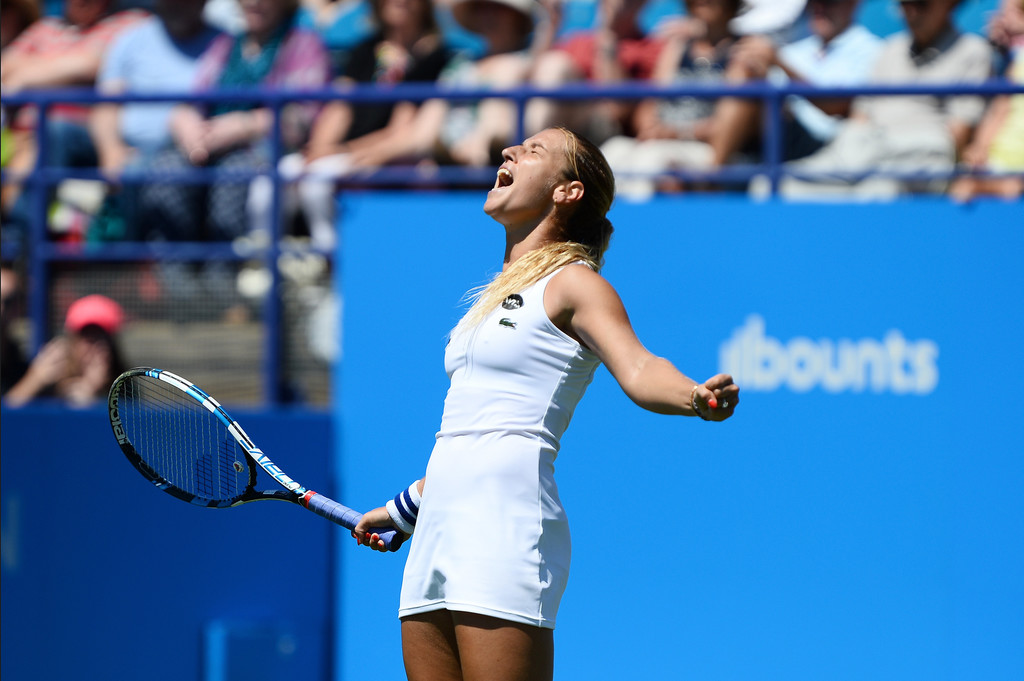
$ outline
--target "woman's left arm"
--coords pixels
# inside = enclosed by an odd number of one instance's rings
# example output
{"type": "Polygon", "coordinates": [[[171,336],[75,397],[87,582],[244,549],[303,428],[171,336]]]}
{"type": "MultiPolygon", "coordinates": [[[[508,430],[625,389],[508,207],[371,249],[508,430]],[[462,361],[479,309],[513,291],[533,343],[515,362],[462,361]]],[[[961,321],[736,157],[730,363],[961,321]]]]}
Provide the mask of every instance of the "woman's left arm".
{"type": "Polygon", "coordinates": [[[561,329],[578,340],[598,355],[630,399],[643,408],[656,413],[695,416],[717,421],[725,420],[732,415],[739,400],[739,389],[728,374],[719,374],[702,383],[689,378],[666,359],[656,356],[645,348],[634,332],[621,299],[612,286],[600,275],[586,267],[573,266],[566,268],[552,279],[545,298],[545,305],[551,317],[561,329]]]}

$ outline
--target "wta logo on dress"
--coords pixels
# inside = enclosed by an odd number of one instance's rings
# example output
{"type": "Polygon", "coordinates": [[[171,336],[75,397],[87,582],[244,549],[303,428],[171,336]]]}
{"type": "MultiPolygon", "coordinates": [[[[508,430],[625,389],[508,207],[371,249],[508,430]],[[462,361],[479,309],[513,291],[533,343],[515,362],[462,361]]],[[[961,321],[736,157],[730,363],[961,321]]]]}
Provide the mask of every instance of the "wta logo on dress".
{"type": "Polygon", "coordinates": [[[939,382],[938,356],[940,351],[937,343],[929,339],[909,340],[897,329],[888,330],[882,338],[841,339],[794,337],[784,341],[766,334],[766,321],[759,315],[751,315],[719,349],[720,371],[731,374],[744,389],[772,391],[785,387],[795,392],[806,392],[817,388],[829,393],[864,392],[924,395],[934,392],[939,382]]]}

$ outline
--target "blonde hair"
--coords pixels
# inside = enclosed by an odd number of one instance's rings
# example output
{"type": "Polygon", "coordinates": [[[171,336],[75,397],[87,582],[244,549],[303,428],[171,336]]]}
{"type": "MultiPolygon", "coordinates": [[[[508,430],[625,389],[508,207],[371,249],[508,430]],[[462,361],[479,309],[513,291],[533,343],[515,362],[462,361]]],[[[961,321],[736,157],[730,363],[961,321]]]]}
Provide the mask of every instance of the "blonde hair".
{"type": "Polygon", "coordinates": [[[567,265],[580,262],[599,272],[614,228],[605,216],[610,208],[614,194],[614,176],[602,153],[592,142],[566,128],[556,128],[564,133],[566,137],[564,179],[582,182],[585,188],[583,197],[566,218],[554,240],[519,257],[488,284],[469,293],[470,308],[457,327],[471,328],[480,322],[510,295],[523,290],[546,276],[567,265]]]}

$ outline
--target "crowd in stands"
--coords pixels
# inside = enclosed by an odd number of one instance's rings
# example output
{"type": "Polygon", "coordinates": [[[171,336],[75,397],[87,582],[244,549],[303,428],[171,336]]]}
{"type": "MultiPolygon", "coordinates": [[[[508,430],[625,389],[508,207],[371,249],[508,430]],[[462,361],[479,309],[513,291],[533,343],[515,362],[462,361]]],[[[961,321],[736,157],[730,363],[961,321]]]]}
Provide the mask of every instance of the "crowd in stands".
{"type": "MultiPolygon", "coordinates": [[[[819,175],[785,178],[783,195],[851,193],[872,196],[896,195],[913,187],[917,181],[875,174],[879,171],[920,172],[952,170],[984,112],[985,101],[977,96],[880,96],[854,98],[849,115],[826,146],[806,158],[794,163],[800,170],[834,174],[824,179],[819,175]]],[[[940,84],[977,83],[985,81],[991,73],[992,57],[988,44],[979,36],[958,31],[950,21],[954,2],[933,2],[905,2],[901,4],[908,30],[884,41],[866,82],[877,84],[931,83],[940,84]]],[[[923,178],[924,190],[934,181],[923,178]]]]}
{"type": "MultiPolygon", "coordinates": [[[[994,78],[1024,84],[1024,0],[991,0],[987,24],[969,32],[957,25],[958,0],[894,0],[901,30],[882,36],[860,21],[865,0],[53,0],[3,0],[1,77],[3,97],[33,90],[91,87],[101,94],[214,93],[246,88],[343,92],[354,85],[434,84],[446,90],[629,84],[728,86],[799,83],[815,87],[979,84],[994,78]]],[[[246,101],[59,103],[49,108],[42,131],[36,107],[3,105],[3,239],[21,245],[42,206],[50,239],[112,241],[266,241],[273,227],[273,170],[283,179],[279,206],[284,234],[308,237],[314,251],[329,252],[336,246],[336,197],[346,184],[387,166],[404,166],[428,177],[437,167],[493,168],[520,131],[519,110],[503,98],[354,103],[345,99],[306,101],[297,96],[276,115],[263,103],[246,101]],[[43,150],[45,166],[98,171],[97,179],[64,179],[49,186],[24,183],[43,150]],[[190,170],[236,172],[237,177],[198,181],[161,180],[190,170]],[[281,156],[274,157],[273,126],[278,126],[281,156]]],[[[788,96],[782,104],[778,160],[785,164],[777,192],[795,200],[810,197],[890,198],[908,193],[946,193],[958,203],[986,196],[1018,201],[1024,193],[1024,94],[994,96],[917,94],[845,97],[788,96]]],[[[658,192],[743,190],[762,194],[766,179],[755,174],[763,159],[766,112],[761,98],[738,96],[667,96],[575,101],[539,96],[527,101],[521,124],[528,135],[554,124],[574,128],[601,146],[617,175],[619,193],[628,200],[643,200],[658,192]],[[722,179],[725,168],[755,168],[742,180],[722,179]]],[[[68,308],[64,331],[28,363],[10,340],[8,319],[19,289],[16,270],[4,267],[4,403],[20,404],[38,394],[58,394],[77,404],[97,398],[121,361],[116,338],[123,316],[116,302],[92,295],[68,308]]],[[[170,263],[163,274],[180,280],[170,288],[185,290],[188,276],[170,263]]],[[[206,263],[206,276],[223,276],[222,268],[206,263]]]]}
{"type": "MultiPolygon", "coordinates": [[[[1020,80],[1021,1],[995,0],[986,36],[958,29],[954,13],[960,0],[898,0],[904,30],[882,38],[856,20],[863,0],[375,0],[139,0],[126,7],[113,0],[64,0],[62,12],[46,14],[36,0],[4,2],[2,87],[5,95],[36,89],[93,86],[99,93],[212,92],[255,86],[289,90],[344,88],[354,84],[434,83],[444,88],[554,88],[584,83],[727,84],[796,82],[824,86],[980,83],[994,77],[1020,80]]],[[[448,100],[353,105],[346,101],[294,102],[279,117],[284,158],[271,158],[272,111],[257,102],[202,103],[57,104],[48,110],[46,130],[36,131],[34,107],[4,107],[4,235],[23,237],[39,204],[19,180],[35,166],[39,136],[45,136],[46,166],[101,170],[103,181],[68,180],[54,184],[45,198],[52,233],[68,232],[94,239],[226,240],[264,235],[271,229],[271,177],[210,182],[121,181],[142,169],[175,173],[191,169],[260,172],[274,166],[287,181],[281,204],[287,231],[307,233],[319,250],[334,248],[335,195],[342,180],[388,165],[485,167],[497,163],[519,127],[514,103],[494,97],[475,102],[448,100]]],[[[846,195],[884,198],[913,191],[944,192],[963,202],[982,194],[1020,196],[1020,97],[891,96],[844,99],[789,97],[784,104],[781,153],[787,171],[779,189],[784,196],[846,195]],[[949,181],[958,167],[965,177],[949,181]]],[[[525,107],[524,128],[528,134],[551,125],[567,125],[601,144],[620,180],[621,194],[636,200],[661,192],[747,187],[714,181],[715,170],[762,161],[764,110],[758,97],[685,97],[582,101],[537,97],[525,107]]]]}

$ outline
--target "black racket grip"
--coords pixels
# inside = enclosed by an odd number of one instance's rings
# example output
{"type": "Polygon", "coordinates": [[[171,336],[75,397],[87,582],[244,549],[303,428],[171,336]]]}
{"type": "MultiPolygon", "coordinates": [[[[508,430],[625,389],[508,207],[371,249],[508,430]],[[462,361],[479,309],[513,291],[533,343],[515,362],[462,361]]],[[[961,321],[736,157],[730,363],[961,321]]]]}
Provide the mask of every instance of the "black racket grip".
{"type": "MultiPolygon", "coordinates": [[[[363,514],[334,501],[323,495],[309,490],[302,498],[302,504],[311,511],[352,531],[361,519],[363,514]]],[[[398,544],[392,545],[397,535],[397,531],[392,528],[379,528],[370,531],[377,533],[387,551],[395,551],[399,548],[398,544]]]]}

